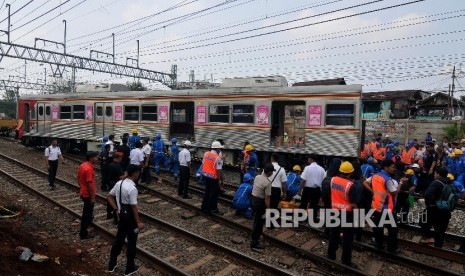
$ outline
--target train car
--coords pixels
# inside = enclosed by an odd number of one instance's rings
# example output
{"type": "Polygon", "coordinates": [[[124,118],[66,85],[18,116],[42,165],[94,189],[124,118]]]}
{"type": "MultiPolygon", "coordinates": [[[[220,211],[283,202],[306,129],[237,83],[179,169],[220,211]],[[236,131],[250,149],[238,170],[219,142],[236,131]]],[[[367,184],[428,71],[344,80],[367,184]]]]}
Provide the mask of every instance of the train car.
{"type": "Polygon", "coordinates": [[[78,148],[82,150],[97,150],[97,144],[104,135],[114,134],[117,138],[137,127],[140,137],[152,137],[159,132],[168,145],[172,137],[177,137],[178,141],[189,139],[194,142],[198,158],[201,157],[215,139],[222,139],[225,145],[224,151],[228,156],[225,161],[230,164],[236,163],[245,141],[249,141],[260,154],[263,159],[273,151],[294,156],[301,156],[312,153],[324,156],[356,157],[359,150],[361,135],[361,85],[340,85],[288,87],[284,77],[253,78],[225,80],[223,87],[211,89],[156,91],[113,91],[111,86],[92,88],[69,94],[22,95],[18,108],[18,113],[23,122],[20,132],[23,143],[30,145],[41,145],[48,144],[50,138],[57,138],[63,150],[78,148]]]}

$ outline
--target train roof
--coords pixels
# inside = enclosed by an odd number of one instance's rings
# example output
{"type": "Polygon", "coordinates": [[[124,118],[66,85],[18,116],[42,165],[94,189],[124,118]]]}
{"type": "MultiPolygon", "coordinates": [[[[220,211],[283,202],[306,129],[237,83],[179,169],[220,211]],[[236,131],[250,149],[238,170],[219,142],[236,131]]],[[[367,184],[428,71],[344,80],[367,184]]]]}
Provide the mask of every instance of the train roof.
{"type": "Polygon", "coordinates": [[[190,97],[195,96],[201,96],[205,97],[212,96],[225,96],[242,95],[246,96],[263,95],[279,95],[284,93],[289,94],[332,94],[361,93],[362,89],[362,85],[355,84],[353,85],[333,85],[311,86],[285,87],[255,87],[249,88],[245,87],[237,88],[225,88],[185,90],[171,90],[149,91],[129,91],[107,92],[83,92],[56,94],[30,94],[21,96],[21,100],[29,100],[60,99],[65,98],[69,99],[90,98],[116,98],[123,97],[128,98],[132,97],[136,98],[145,97],[173,97],[186,96],[190,97]]]}

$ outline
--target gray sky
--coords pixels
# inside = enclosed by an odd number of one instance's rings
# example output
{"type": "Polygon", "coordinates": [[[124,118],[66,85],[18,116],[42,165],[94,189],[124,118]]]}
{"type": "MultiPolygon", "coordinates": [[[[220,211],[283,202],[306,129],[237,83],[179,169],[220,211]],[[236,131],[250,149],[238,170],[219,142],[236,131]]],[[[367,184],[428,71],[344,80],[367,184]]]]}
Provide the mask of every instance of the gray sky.
{"type": "MultiPolygon", "coordinates": [[[[144,0],[69,0],[34,0],[15,0],[1,1],[0,18],[5,18],[7,13],[4,5],[10,2],[13,12],[25,5],[23,9],[12,16],[12,43],[32,46],[35,37],[62,42],[63,38],[63,18],[68,21],[67,52],[74,55],[89,56],[89,49],[112,52],[111,33],[116,34],[116,62],[125,63],[127,57],[135,57],[136,39],[140,40],[140,63],[143,68],[170,73],[171,64],[178,64],[178,80],[187,81],[190,70],[194,70],[196,79],[213,79],[218,82],[227,77],[239,77],[263,75],[283,75],[291,82],[329,78],[344,77],[349,84],[363,84],[366,91],[409,89],[421,89],[431,91],[446,89],[451,80],[451,67],[457,65],[459,78],[457,88],[465,87],[464,73],[459,69],[465,57],[465,0],[428,0],[378,11],[374,10],[407,3],[415,0],[306,0],[180,0],[176,1],[144,0]],[[32,20],[63,3],[63,5],[37,19],[32,20]]],[[[124,82],[131,79],[77,70],[77,81],[104,82],[124,82]]],[[[24,60],[3,59],[0,72],[2,79],[9,75],[24,76],[24,60]]],[[[50,68],[36,63],[27,63],[27,78],[31,81],[44,78],[44,67],[50,68]]],[[[56,51],[63,51],[52,44],[39,44],[41,48],[56,51]]],[[[6,20],[0,24],[0,29],[6,29],[6,20]]],[[[4,34],[0,39],[7,41],[4,34]]]]}

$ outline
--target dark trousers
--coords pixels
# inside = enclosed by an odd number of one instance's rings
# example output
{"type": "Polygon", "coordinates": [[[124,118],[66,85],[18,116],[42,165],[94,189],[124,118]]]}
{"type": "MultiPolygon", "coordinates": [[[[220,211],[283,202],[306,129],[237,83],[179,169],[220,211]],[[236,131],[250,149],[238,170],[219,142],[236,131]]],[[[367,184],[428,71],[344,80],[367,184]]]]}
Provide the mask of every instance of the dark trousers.
{"type": "MultiPolygon", "coordinates": [[[[388,230],[388,250],[396,250],[398,247],[397,242],[398,244],[398,236],[397,238],[398,228],[396,223],[396,227],[393,227],[389,224],[386,225],[381,227],[374,227],[373,230],[375,240],[375,244],[378,249],[382,249],[383,248],[384,236],[384,228],[385,226],[388,230]]],[[[378,226],[382,216],[382,212],[375,211],[373,216],[373,220],[374,224],[378,226]]]]}
{"type": "Polygon", "coordinates": [[[116,238],[112,246],[110,255],[109,268],[112,268],[116,265],[118,256],[121,252],[125,239],[127,238],[127,252],[126,250],[127,257],[126,268],[126,272],[133,270],[135,265],[134,261],[136,254],[136,247],[138,235],[137,227],[133,218],[129,221],[125,221],[121,220],[118,223],[118,228],[116,238]]]}
{"type": "Polygon", "coordinates": [[[180,166],[180,176],[178,190],[178,195],[186,197],[188,196],[188,192],[189,182],[190,172],[189,167],[185,166],[180,166]]]}
{"type": "Polygon", "coordinates": [[[317,222],[319,217],[318,216],[319,206],[318,206],[321,195],[321,190],[319,187],[313,188],[308,187],[304,187],[302,194],[300,207],[298,208],[306,210],[310,202],[310,208],[312,211],[312,218],[314,222],[317,222]]]}
{"type": "Polygon", "coordinates": [[[434,229],[434,234],[435,244],[434,242],[435,247],[442,247],[444,242],[445,235],[451,215],[451,213],[446,211],[441,211],[435,206],[428,206],[427,209],[427,219],[426,223],[422,224],[421,226],[427,238],[432,238],[433,234],[431,230],[431,225],[434,229]]]}
{"type": "Polygon", "coordinates": [[[266,210],[266,206],[265,201],[264,199],[253,196],[251,196],[252,205],[251,205],[255,215],[254,217],[254,221],[252,235],[252,242],[251,240],[252,245],[254,245],[258,244],[259,239],[263,231],[263,229],[265,222],[265,218],[263,218],[265,214],[266,210]]]}
{"type": "MultiPolygon", "coordinates": [[[[328,254],[328,258],[335,260],[336,258],[336,252],[338,248],[340,241],[340,234],[342,231],[343,235],[342,252],[342,256],[341,260],[343,264],[350,265],[352,262],[352,248],[354,237],[354,228],[350,227],[334,227],[329,229],[330,235],[329,234],[328,254]]],[[[353,223],[353,216],[352,212],[347,212],[347,222],[353,223]]],[[[339,214],[339,219],[341,217],[339,214]]]]}
{"type": "Polygon", "coordinates": [[[149,166],[145,167],[142,167],[140,177],[141,182],[145,183],[146,185],[150,184],[151,181],[150,168],[149,166]]]}
{"type": "Polygon", "coordinates": [[[219,190],[219,183],[218,179],[214,179],[206,177],[205,178],[205,191],[201,207],[201,210],[208,213],[212,211],[218,210],[217,204],[218,200],[219,190]]]}
{"type": "Polygon", "coordinates": [[[103,190],[107,190],[108,188],[108,184],[107,169],[108,165],[101,163],[101,189],[103,190]]]}
{"type": "Polygon", "coordinates": [[[50,168],[49,169],[49,176],[48,174],[49,185],[52,187],[54,187],[55,180],[57,172],[58,166],[58,160],[52,160],[54,161],[49,160],[48,163],[50,168]]]}
{"type": "Polygon", "coordinates": [[[400,214],[401,218],[401,223],[408,223],[408,215],[410,208],[410,206],[408,200],[409,194],[404,192],[398,194],[396,202],[396,209],[395,207],[396,214],[400,214]]]}
{"type": "Polygon", "coordinates": [[[91,225],[93,217],[93,210],[94,206],[91,202],[90,198],[86,198],[82,197],[81,198],[84,204],[83,209],[82,219],[81,220],[80,237],[87,237],[88,233],[87,228],[91,225]]]}
{"type": "Polygon", "coordinates": [[[279,203],[281,199],[281,188],[273,187],[272,187],[270,199],[270,209],[278,209],[279,203]]]}

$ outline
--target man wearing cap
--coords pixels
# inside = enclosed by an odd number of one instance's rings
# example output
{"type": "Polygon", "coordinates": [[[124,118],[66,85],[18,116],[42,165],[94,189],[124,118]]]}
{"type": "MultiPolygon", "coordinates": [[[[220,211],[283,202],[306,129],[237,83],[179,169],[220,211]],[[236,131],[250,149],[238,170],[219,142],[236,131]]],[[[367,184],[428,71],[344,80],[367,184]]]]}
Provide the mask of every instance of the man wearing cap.
{"type": "MultiPolygon", "coordinates": [[[[169,159],[166,156],[166,150],[164,141],[161,139],[161,135],[157,133],[154,137],[154,141],[152,145],[153,150],[154,154],[154,166],[157,177],[160,175],[160,166],[168,167],[169,163],[169,159]]],[[[161,183],[161,178],[159,178],[157,182],[161,183]]]]}
{"type": "MultiPolygon", "coordinates": [[[[107,169],[107,173],[108,185],[109,190],[113,189],[113,188],[118,181],[124,179],[125,175],[122,169],[120,164],[121,164],[124,153],[119,151],[114,153],[114,156],[112,162],[108,165],[107,169]]],[[[117,221],[116,219],[116,215],[113,213],[113,209],[109,203],[107,201],[107,219],[115,219],[115,225],[117,221]]]]}
{"type": "Polygon", "coordinates": [[[254,178],[257,174],[258,162],[258,158],[256,154],[252,145],[250,144],[245,147],[245,148],[248,158],[247,157],[246,168],[246,173],[250,174],[254,178]]]}
{"type": "Polygon", "coordinates": [[[129,145],[131,150],[134,149],[137,141],[140,141],[140,136],[138,134],[138,130],[139,129],[135,128],[132,130],[132,134],[129,138],[129,145]]]}
{"type": "Polygon", "coordinates": [[[189,140],[187,140],[182,144],[184,144],[184,148],[180,151],[179,156],[180,171],[180,175],[178,191],[178,196],[182,196],[185,199],[189,199],[193,198],[188,194],[189,181],[191,169],[191,154],[189,150],[190,149],[192,144],[189,140]]]}
{"type": "Polygon", "coordinates": [[[410,208],[410,204],[408,200],[410,194],[414,192],[417,183],[415,174],[413,169],[407,169],[404,173],[404,177],[400,180],[403,184],[397,196],[396,205],[395,207],[396,213],[400,218],[400,223],[408,223],[408,216],[410,208]]]}
{"type": "Polygon", "coordinates": [[[141,183],[146,183],[144,184],[149,185],[151,180],[150,169],[149,164],[151,152],[151,147],[149,143],[149,139],[150,138],[146,137],[142,140],[142,149],[141,149],[144,155],[144,161],[141,172],[141,183]]]}
{"type": "Polygon", "coordinates": [[[267,163],[264,167],[263,174],[255,176],[251,197],[252,208],[254,212],[254,221],[252,235],[251,245],[251,249],[257,251],[261,251],[265,247],[258,242],[263,231],[263,227],[265,223],[265,217],[266,209],[270,207],[271,183],[269,179],[275,170],[273,165],[271,163],[267,163]]]}
{"type": "Polygon", "coordinates": [[[415,154],[416,150],[414,146],[413,141],[410,141],[407,145],[402,151],[401,156],[401,161],[405,166],[406,167],[410,166],[414,161],[415,154]]]}
{"type": "Polygon", "coordinates": [[[219,152],[223,147],[219,141],[214,141],[211,146],[211,151],[206,152],[203,158],[202,165],[202,171],[201,173],[204,178],[205,182],[205,190],[203,199],[201,207],[202,212],[208,215],[214,213],[222,215],[218,210],[217,205],[219,190],[219,182],[220,172],[218,169],[218,164],[221,160],[220,159],[219,152]]]}
{"type": "Polygon", "coordinates": [[[79,167],[77,177],[80,188],[80,196],[84,204],[83,209],[80,232],[79,234],[81,239],[87,239],[92,237],[88,233],[87,229],[92,222],[94,204],[95,204],[96,189],[94,169],[94,165],[98,160],[98,152],[88,152],[86,155],[86,162],[82,163],[79,167]]]}
{"type": "Polygon", "coordinates": [[[431,132],[427,132],[427,134],[425,138],[425,142],[427,143],[432,142],[433,138],[431,132]]]}
{"type": "MultiPolygon", "coordinates": [[[[332,178],[331,181],[331,206],[332,210],[338,211],[339,219],[342,219],[342,213],[345,213],[346,222],[351,223],[353,222],[353,209],[357,207],[357,198],[358,198],[356,186],[351,178],[351,177],[354,172],[354,167],[350,162],[346,161],[339,166],[339,175],[332,178]]],[[[344,227],[338,226],[330,229],[330,235],[328,247],[328,258],[335,260],[336,258],[336,254],[340,241],[340,234],[343,233],[342,262],[344,264],[356,268],[358,267],[352,261],[352,246],[354,238],[354,227],[344,227]]]]}

